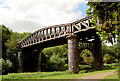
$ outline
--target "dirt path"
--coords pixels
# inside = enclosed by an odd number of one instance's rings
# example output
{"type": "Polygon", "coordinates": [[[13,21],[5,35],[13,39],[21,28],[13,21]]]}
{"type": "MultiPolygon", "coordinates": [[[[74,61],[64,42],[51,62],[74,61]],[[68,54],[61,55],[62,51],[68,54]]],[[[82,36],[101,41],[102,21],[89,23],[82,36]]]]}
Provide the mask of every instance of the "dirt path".
{"type": "Polygon", "coordinates": [[[110,71],[112,72],[107,72],[94,74],[89,76],[81,77],[77,78],[80,79],[103,79],[107,76],[109,75],[113,75],[116,71],[110,71]]]}
{"type": "Polygon", "coordinates": [[[74,81],[101,81],[102,78],[103,80],[106,76],[111,75],[112,75],[117,71],[109,71],[111,72],[98,73],[88,76],[82,77],[78,77],[77,79],[71,80],[74,81]]]}

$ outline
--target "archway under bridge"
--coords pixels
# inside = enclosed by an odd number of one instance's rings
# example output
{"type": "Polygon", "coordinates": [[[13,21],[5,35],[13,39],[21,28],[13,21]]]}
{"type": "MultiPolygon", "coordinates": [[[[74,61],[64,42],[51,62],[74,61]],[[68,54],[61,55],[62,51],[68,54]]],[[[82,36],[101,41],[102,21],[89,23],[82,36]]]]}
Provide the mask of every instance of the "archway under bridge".
{"type": "MultiPolygon", "coordinates": [[[[95,33],[97,32],[90,22],[92,18],[92,16],[91,16],[84,18],[80,20],[76,21],[72,23],[65,24],[52,26],[41,29],[37,31],[36,31],[29,36],[25,39],[20,42],[21,51],[19,53],[18,51],[19,63],[19,69],[18,67],[19,72],[23,72],[23,53],[25,56],[25,51],[27,51],[35,49],[42,49],[48,47],[56,46],[59,45],[68,44],[68,69],[74,72],[75,74],[79,72],[78,61],[78,42],[90,42],[87,40],[92,39],[94,39],[95,40],[91,42],[94,44],[94,55],[96,63],[96,67],[99,70],[103,68],[103,64],[102,59],[103,59],[102,54],[102,41],[101,43],[99,36],[95,33]]],[[[35,55],[38,55],[37,62],[38,60],[37,69],[39,71],[41,71],[41,55],[40,51],[35,55]]]]}
{"type": "MultiPolygon", "coordinates": [[[[92,67],[93,65],[94,69],[99,70],[103,69],[103,58],[102,57],[103,55],[97,55],[96,56],[96,52],[97,50],[95,50],[99,48],[96,47],[95,40],[93,38],[92,42],[84,43],[80,42],[79,47],[79,54],[80,54],[85,50],[88,50],[91,54],[91,55],[93,58],[93,62],[92,67]],[[101,59],[101,63],[99,64],[97,63],[99,59],[100,61],[101,59]]],[[[102,50],[102,43],[99,45],[97,45],[101,47],[101,50],[102,50]]],[[[103,51],[98,50],[101,52],[101,53],[102,54],[102,52],[103,51]]],[[[98,44],[99,44],[99,43],[98,42],[98,44]]],[[[79,55],[79,56],[80,56],[80,55],[79,55]]]]}

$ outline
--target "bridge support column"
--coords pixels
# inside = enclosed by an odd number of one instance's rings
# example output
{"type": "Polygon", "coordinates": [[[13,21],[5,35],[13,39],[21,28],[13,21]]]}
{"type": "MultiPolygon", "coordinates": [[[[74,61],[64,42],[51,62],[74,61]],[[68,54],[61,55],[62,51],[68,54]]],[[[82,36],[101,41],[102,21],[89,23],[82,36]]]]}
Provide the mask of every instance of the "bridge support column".
{"type": "Polygon", "coordinates": [[[22,51],[19,51],[18,54],[18,60],[19,64],[18,68],[18,72],[21,73],[23,72],[23,56],[22,51]]]}
{"type": "Polygon", "coordinates": [[[67,36],[68,42],[68,69],[72,71],[73,71],[74,75],[75,74],[79,73],[78,60],[78,37],[75,35],[70,35],[72,36],[67,36]]]}
{"type": "Polygon", "coordinates": [[[102,70],[103,68],[103,57],[102,46],[102,42],[101,42],[99,37],[97,36],[95,37],[94,46],[94,68],[97,70],[102,70]]]}
{"type": "Polygon", "coordinates": [[[41,50],[38,55],[38,61],[37,68],[37,72],[41,72],[41,50]]]}

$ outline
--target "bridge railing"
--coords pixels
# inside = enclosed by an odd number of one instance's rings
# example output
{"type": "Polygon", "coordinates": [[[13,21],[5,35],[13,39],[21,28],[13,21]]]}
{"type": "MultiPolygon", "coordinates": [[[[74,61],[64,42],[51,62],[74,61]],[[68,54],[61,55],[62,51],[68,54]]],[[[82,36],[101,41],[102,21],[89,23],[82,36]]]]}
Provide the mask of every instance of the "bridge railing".
{"type": "Polygon", "coordinates": [[[32,45],[47,41],[58,38],[66,36],[72,34],[77,33],[83,31],[85,31],[91,28],[92,28],[94,27],[90,27],[90,20],[94,17],[90,16],[85,18],[84,18],[80,20],[76,21],[72,23],[58,25],[46,27],[47,28],[43,28],[37,31],[36,31],[29,36],[23,40],[18,43],[21,45],[21,49],[22,48],[32,45]]]}

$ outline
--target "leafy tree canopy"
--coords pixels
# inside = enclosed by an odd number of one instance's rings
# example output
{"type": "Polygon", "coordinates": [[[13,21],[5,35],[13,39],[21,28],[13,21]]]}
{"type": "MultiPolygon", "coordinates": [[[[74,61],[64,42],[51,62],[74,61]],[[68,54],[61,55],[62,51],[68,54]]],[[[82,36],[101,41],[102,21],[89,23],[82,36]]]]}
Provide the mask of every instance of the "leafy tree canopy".
{"type": "Polygon", "coordinates": [[[101,38],[102,42],[104,40],[108,40],[107,41],[112,43],[115,42],[111,39],[114,38],[115,40],[116,36],[116,34],[117,36],[120,29],[120,2],[108,2],[110,3],[106,2],[88,2],[87,6],[88,5],[91,7],[86,11],[88,15],[93,15],[93,23],[97,26],[95,26],[98,31],[99,31],[98,34],[101,38]],[[95,21],[99,21],[99,25],[98,23],[97,25],[98,22],[95,21]]]}

